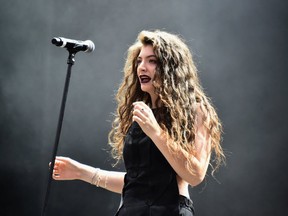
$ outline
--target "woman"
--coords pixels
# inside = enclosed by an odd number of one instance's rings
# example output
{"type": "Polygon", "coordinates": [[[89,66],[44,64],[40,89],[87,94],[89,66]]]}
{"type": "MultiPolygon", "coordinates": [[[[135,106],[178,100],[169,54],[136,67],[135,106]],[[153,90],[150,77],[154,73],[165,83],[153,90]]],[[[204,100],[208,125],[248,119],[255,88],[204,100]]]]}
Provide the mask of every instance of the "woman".
{"type": "Polygon", "coordinates": [[[221,124],[215,111],[209,100],[204,93],[198,79],[197,71],[190,52],[186,44],[177,36],[164,31],[141,31],[136,41],[129,49],[124,69],[124,78],[120,86],[116,97],[118,104],[112,129],[109,135],[109,142],[112,148],[112,155],[119,162],[122,158],[127,172],[116,172],[103,170],[85,165],[65,157],[56,157],[53,173],[54,180],[66,180],[79,179],[114,192],[122,194],[122,203],[116,215],[120,216],[124,215],[143,216],[153,215],[162,216],[194,215],[194,208],[189,196],[188,185],[195,186],[201,183],[205,177],[212,152],[214,165],[212,172],[216,170],[224,159],[224,155],[220,144],[221,134],[221,124]]]}

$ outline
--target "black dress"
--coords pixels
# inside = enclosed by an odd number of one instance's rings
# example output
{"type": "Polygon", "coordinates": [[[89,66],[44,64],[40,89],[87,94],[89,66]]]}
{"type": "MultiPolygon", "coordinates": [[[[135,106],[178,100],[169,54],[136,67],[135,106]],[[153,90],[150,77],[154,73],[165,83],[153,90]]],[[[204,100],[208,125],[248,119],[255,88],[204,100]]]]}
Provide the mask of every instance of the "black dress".
{"type": "Polygon", "coordinates": [[[119,216],[177,216],[182,215],[193,216],[193,205],[191,200],[185,197],[179,195],[178,187],[175,172],[149,137],[145,134],[137,123],[134,121],[129,129],[124,141],[124,145],[123,154],[125,167],[127,172],[124,181],[124,187],[122,193],[122,203],[116,215],[119,216]]]}

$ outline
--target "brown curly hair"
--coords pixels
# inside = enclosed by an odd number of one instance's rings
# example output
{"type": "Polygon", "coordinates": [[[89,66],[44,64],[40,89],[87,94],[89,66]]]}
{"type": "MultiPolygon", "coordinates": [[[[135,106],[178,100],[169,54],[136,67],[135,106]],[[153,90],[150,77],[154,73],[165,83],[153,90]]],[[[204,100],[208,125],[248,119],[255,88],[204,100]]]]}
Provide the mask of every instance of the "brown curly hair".
{"type": "Polygon", "coordinates": [[[158,96],[158,100],[156,104],[161,104],[162,111],[155,112],[155,116],[162,129],[167,133],[174,142],[167,143],[170,152],[176,155],[180,155],[179,152],[186,158],[186,165],[188,170],[193,174],[192,162],[195,151],[195,146],[194,142],[195,134],[195,122],[197,111],[197,107],[200,107],[204,115],[204,124],[211,138],[211,151],[214,153],[213,164],[209,163],[213,167],[212,174],[218,168],[225,158],[221,145],[222,125],[210,100],[205,94],[200,84],[196,67],[193,61],[191,52],[183,39],[176,35],[158,30],[154,31],[144,31],[140,32],[136,41],[128,50],[126,62],[124,68],[124,77],[116,95],[116,99],[118,106],[116,110],[115,117],[109,137],[109,143],[112,148],[112,156],[118,161],[122,159],[123,143],[124,138],[132,122],[133,101],[143,101],[151,106],[151,100],[148,93],[141,91],[139,80],[137,76],[137,58],[142,47],[146,45],[152,45],[155,54],[157,58],[157,64],[155,76],[153,83],[155,88],[155,92],[158,96]],[[164,108],[167,112],[162,112],[164,108]]]}

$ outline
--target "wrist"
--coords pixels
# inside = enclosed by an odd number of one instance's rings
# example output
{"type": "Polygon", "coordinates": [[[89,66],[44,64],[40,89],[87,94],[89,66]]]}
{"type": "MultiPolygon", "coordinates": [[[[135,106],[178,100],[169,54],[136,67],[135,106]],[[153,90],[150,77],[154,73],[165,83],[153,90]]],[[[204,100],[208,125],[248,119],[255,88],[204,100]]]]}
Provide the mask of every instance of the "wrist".
{"type": "Polygon", "coordinates": [[[166,144],[167,137],[166,133],[160,128],[159,130],[154,133],[151,137],[151,139],[157,146],[157,144],[165,142],[166,144]]]}
{"type": "Polygon", "coordinates": [[[91,183],[91,181],[95,172],[96,168],[94,168],[90,166],[84,164],[80,164],[79,162],[78,170],[76,174],[78,180],[82,180],[87,182],[90,183],[91,183]]]}

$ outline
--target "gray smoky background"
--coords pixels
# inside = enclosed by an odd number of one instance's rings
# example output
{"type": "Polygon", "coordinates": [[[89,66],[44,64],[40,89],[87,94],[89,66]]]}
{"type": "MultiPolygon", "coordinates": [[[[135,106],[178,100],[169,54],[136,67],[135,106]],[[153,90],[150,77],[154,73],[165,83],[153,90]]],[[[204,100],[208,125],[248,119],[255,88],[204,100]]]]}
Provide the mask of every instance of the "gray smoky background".
{"type": "MultiPolygon", "coordinates": [[[[287,157],[287,117],[288,27],[287,0],[244,0],[240,1],[224,0],[159,0],[149,1],[131,0],[107,1],[97,0],[57,0],[14,0],[2,1],[0,8],[1,51],[0,56],[0,172],[1,191],[0,215],[6,216],[25,215],[41,215],[48,177],[48,164],[51,158],[60,106],[66,73],[68,52],[51,44],[51,38],[58,36],[81,40],[91,39],[95,44],[95,51],[91,53],[77,53],[73,67],[58,153],[96,167],[113,170],[123,170],[123,165],[112,167],[113,161],[110,157],[107,138],[116,105],[113,97],[123,76],[122,71],[127,48],[134,42],[137,35],[141,30],[161,29],[181,35],[187,42],[193,53],[204,89],[216,107],[224,127],[223,145],[227,158],[227,166],[221,167],[213,178],[209,169],[206,180],[195,188],[189,188],[196,210],[196,215],[206,216],[211,215],[221,216],[242,215],[287,215],[287,157]]],[[[113,215],[119,206],[120,196],[79,181],[52,181],[47,211],[47,215],[113,215]]]]}

